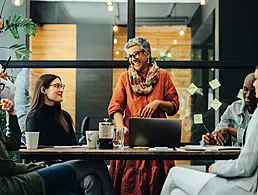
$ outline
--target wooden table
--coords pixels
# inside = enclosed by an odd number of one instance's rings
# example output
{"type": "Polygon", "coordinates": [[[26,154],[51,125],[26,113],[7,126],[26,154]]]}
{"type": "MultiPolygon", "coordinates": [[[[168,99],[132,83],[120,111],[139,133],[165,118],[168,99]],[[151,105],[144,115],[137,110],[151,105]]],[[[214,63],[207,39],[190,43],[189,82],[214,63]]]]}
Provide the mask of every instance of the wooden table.
{"type": "Polygon", "coordinates": [[[37,160],[51,160],[60,159],[64,160],[79,159],[102,160],[112,160],[117,159],[129,160],[127,159],[136,160],[136,159],[143,160],[169,160],[167,159],[174,160],[222,160],[233,159],[237,158],[240,153],[240,150],[214,151],[191,151],[179,150],[181,151],[168,150],[156,151],[158,150],[135,149],[131,148],[121,149],[106,150],[102,149],[75,148],[61,148],[63,149],[57,148],[43,148],[41,149],[33,150],[21,149],[18,151],[13,151],[12,153],[19,155],[24,159],[37,160]]]}

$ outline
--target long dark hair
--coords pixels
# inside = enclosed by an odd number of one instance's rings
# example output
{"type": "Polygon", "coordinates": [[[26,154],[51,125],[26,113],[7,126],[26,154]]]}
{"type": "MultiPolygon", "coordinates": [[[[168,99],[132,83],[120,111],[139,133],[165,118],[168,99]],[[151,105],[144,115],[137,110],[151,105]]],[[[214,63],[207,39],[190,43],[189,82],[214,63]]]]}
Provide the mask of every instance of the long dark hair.
{"type": "MultiPolygon", "coordinates": [[[[45,74],[41,76],[40,76],[36,82],[35,88],[31,103],[29,109],[28,113],[27,115],[34,110],[39,109],[37,108],[42,108],[45,103],[45,97],[43,93],[41,92],[41,88],[43,87],[47,89],[50,85],[52,81],[53,81],[57,78],[61,79],[59,76],[51,74],[45,74]]],[[[56,116],[55,117],[58,123],[62,125],[65,130],[65,131],[69,132],[69,126],[65,118],[64,113],[61,108],[61,103],[59,102],[55,102],[54,107],[56,108],[57,112],[56,116]]],[[[26,119],[25,121],[25,130],[26,128],[26,119]]],[[[26,118],[27,120],[27,117],[26,118]]]]}

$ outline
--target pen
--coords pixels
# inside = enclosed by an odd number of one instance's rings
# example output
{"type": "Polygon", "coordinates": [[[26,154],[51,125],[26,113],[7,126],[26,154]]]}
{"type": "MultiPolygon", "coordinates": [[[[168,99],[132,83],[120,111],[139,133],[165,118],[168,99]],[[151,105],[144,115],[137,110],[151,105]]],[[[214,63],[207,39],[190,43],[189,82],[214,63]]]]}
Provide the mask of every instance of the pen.
{"type": "Polygon", "coordinates": [[[2,70],[3,74],[5,72],[8,65],[11,59],[11,56],[10,56],[7,62],[3,68],[3,72],[2,70]]]}
{"type": "Polygon", "coordinates": [[[203,124],[204,127],[207,132],[210,133],[210,132],[207,127],[203,124]]]}

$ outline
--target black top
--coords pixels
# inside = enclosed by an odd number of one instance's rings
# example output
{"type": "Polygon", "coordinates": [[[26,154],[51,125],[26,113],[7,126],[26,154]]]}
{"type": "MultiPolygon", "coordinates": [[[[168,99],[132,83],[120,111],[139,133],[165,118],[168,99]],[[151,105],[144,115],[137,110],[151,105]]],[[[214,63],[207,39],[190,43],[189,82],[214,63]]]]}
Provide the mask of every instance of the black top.
{"type": "Polygon", "coordinates": [[[26,131],[36,132],[40,132],[39,137],[39,145],[55,146],[72,145],[76,145],[77,143],[75,133],[73,128],[72,121],[71,117],[68,112],[64,111],[63,110],[64,115],[69,127],[69,132],[65,131],[65,130],[62,125],[58,123],[55,117],[57,113],[56,107],[52,106],[44,105],[43,107],[32,111],[28,115],[26,123],[26,131]]]}

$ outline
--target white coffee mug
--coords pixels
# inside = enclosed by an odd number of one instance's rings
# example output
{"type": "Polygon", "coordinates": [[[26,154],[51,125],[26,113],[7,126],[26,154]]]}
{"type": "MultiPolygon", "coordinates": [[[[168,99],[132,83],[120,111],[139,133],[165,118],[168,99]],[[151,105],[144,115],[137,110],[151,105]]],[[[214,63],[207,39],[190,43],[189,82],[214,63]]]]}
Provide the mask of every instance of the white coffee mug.
{"type": "Polygon", "coordinates": [[[26,144],[27,149],[36,149],[38,148],[39,132],[25,132],[26,144]]]}
{"type": "Polygon", "coordinates": [[[99,132],[97,131],[86,131],[86,136],[88,148],[96,148],[97,143],[99,136],[99,132]]]}

